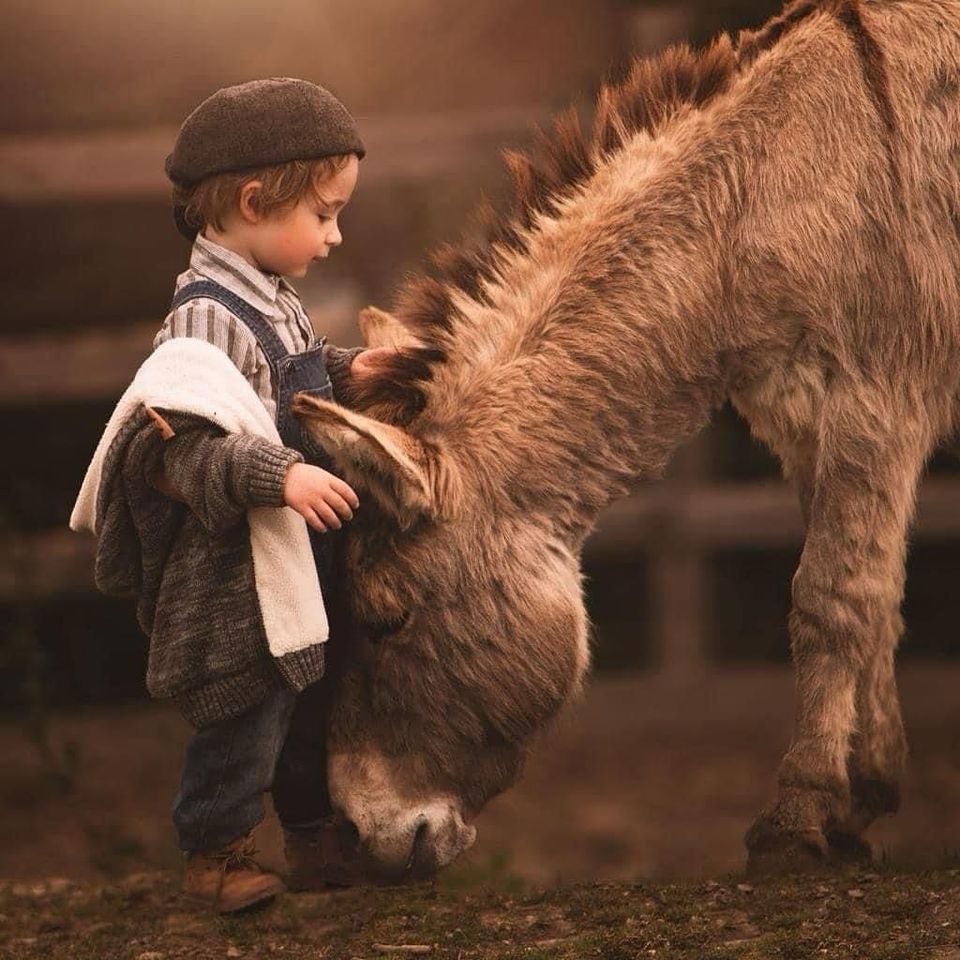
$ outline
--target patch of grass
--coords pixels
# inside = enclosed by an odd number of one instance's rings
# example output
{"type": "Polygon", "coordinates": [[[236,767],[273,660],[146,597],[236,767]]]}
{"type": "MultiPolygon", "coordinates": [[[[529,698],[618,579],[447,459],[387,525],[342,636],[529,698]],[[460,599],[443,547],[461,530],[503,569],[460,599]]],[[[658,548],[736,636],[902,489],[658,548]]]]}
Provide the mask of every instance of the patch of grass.
{"type": "Polygon", "coordinates": [[[960,870],[912,874],[887,871],[858,878],[799,878],[739,891],[734,880],[695,885],[587,884],[530,891],[519,895],[488,889],[465,892],[439,884],[390,889],[370,888],[284,897],[261,912],[227,918],[189,911],[178,896],[175,878],[165,873],[141,875],[98,887],[67,883],[39,884],[0,883],[0,912],[7,919],[0,937],[0,957],[27,960],[69,955],[71,960],[133,960],[143,954],[210,960],[236,955],[258,960],[275,956],[293,960],[348,960],[353,957],[373,958],[375,943],[429,945],[434,960],[628,960],[788,960],[911,960],[955,943],[955,924],[960,918],[960,870]]]}

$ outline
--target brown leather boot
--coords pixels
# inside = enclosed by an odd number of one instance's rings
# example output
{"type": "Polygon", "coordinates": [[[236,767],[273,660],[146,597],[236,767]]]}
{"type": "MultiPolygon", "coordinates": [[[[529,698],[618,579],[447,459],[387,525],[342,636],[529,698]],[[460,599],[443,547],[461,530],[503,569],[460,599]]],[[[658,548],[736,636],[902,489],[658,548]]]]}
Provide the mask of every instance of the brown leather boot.
{"type": "Polygon", "coordinates": [[[359,851],[357,846],[355,832],[344,822],[336,818],[331,818],[322,824],[312,828],[284,829],[284,849],[288,867],[287,884],[290,890],[300,892],[321,890],[327,887],[350,887],[362,882],[359,851]]]}
{"type": "Polygon", "coordinates": [[[220,914],[239,911],[272,898],[284,891],[284,884],[277,875],[266,870],[253,859],[257,852],[251,833],[218,850],[188,855],[182,885],[184,896],[194,903],[210,907],[220,914]]]}

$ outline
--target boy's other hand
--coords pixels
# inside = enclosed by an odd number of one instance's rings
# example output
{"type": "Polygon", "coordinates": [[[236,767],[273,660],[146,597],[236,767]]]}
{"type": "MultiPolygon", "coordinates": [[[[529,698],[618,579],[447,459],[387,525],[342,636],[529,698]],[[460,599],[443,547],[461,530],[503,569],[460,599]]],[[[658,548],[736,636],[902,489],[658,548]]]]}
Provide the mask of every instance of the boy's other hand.
{"type": "Polygon", "coordinates": [[[352,519],[354,510],[359,507],[359,499],[351,487],[344,481],[319,467],[299,462],[291,465],[284,480],[283,495],[286,504],[301,514],[309,525],[319,532],[325,532],[329,529],[340,529],[343,521],[352,519]]]}
{"type": "Polygon", "coordinates": [[[368,348],[355,356],[350,367],[351,375],[360,379],[375,377],[383,368],[383,361],[398,354],[401,351],[391,347],[368,348]]]}

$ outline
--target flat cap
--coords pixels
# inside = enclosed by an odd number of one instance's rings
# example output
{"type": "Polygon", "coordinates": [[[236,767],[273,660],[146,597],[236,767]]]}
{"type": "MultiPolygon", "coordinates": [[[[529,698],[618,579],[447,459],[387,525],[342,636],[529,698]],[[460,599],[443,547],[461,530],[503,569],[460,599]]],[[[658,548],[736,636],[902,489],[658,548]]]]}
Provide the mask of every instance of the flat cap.
{"type": "Polygon", "coordinates": [[[366,152],[355,121],[340,101],[327,90],[309,81],[291,78],[272,78],[253,81],[221,89],[205,100],[188,116],[182,125],[172,152],[165,160],[165,173],[175,184],[188,187],[211,175],[301,160],[352,153],[362,158],[366,152]]]}

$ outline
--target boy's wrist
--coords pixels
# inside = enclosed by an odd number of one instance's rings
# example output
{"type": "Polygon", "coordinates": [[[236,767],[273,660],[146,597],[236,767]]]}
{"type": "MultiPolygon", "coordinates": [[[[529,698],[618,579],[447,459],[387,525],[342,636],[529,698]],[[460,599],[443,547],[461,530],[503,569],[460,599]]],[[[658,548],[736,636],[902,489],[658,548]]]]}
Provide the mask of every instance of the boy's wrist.
{"type": "Polygon", "coordinates": [[[250,506],[265,506],[278,507],[286,505],[284,490],[286,481],[290,468],[295,464],[304,462],[303,454],[291,448],[283,446],[272,445],[264,448],[262,455],[257,458],[251,469],[249,485],[250,506]]]}
{"type": "Polygon", "coordinates": [[[336,391],[337,381],[350,376],[350,369],[355,358],[367,348],[362,347],[352,348],[343,348],[327,344],[323,350],[323,356],[327,371],[336,391]]]}

